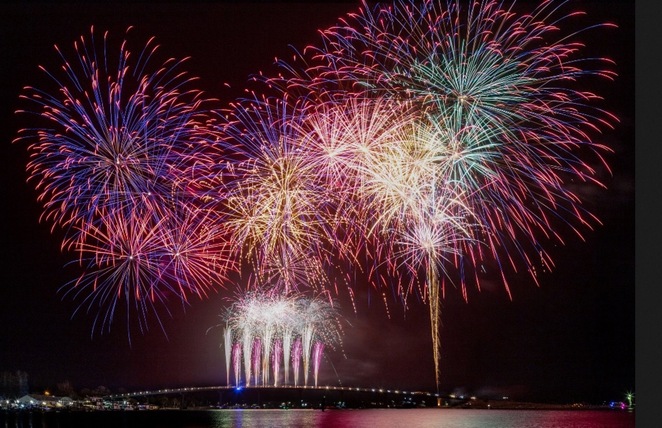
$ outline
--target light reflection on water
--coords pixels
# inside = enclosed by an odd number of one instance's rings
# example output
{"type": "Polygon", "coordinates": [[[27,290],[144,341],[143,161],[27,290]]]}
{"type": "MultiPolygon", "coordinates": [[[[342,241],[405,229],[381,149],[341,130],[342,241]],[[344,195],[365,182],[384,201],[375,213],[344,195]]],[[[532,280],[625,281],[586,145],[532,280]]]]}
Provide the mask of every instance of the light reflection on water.
{"type": "Polygon", "coordinates": [[[301,410],[297,409],[283,410],[253,410],[167,411],[82,412],[5,414],[0,415],[0,428],[138,428],[274,428],[278,427],[297,428],[374,428],[381,427],[404,428],[426,428],[430,427],[455,428],[635,428],[635,413],[625,411],[561,410],[507,410],[449,409],[429,408],[425,409],[373,409],[351,410],[301,410]]]}
{"type": "Polygon", "coordinates": [[[481,410],[459,409],[364,409],[362,410],[334,410],[330,411],[294,410],[281,411],[275,410],[258,410],[220,411],[213,413],[213,428],[238,427],[262,428],[277,427],[310,428],[314,427],[325,428],[343,427],[362,428],[388,427],[397,428],[425,428],[432,427],[457,428],[635,428],[634,413],[615,411],[569,411],[549,410],[545,411],[523,410],[481,410]]]}

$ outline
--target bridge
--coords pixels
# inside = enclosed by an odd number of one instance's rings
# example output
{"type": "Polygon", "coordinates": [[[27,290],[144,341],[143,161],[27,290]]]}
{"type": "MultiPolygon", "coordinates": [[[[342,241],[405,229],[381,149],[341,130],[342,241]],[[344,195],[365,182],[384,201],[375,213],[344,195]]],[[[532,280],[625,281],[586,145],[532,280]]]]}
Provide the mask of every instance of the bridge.
{"type": "Polygon", "coordinates": [[[396,389],[338,386],[312,386],[298,385],[267,386],[261,385],[237,386],[220,385],[214,386],[180,387],[138,391],[109,395],[104,399],[116,402],[131,400],[144,403],[162,403],[170,401],[170,407],[175,403],[178,408],[201,407],[288,407],[300,408],[349,407],[425,407],[456,406],[470,403],[475,397],[458,396],[451,394],[445,395],[424,391],[409,391],[396,389]]]}

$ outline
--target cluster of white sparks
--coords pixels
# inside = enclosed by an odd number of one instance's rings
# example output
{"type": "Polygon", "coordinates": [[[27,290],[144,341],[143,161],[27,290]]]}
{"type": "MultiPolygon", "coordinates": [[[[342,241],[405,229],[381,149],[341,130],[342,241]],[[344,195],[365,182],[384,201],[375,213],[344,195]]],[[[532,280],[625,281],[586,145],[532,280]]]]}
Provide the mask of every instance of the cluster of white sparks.
{"type": "Polygon", "coordinates": [[[310,299],[296,294],[285,295],[256,292],[248,292],[233,303],[223,316],[223,346],[225,353],[227,385],[246,386],[277,386],[282,385],[307,386],[312,375],[314,387],[318,385],[319,371],[324,349],[328,346],[333,348],[341,342],[342,327],[337,306],[327,300],[319,298],[310,299]],[[231,372],[235,383],[231,383],[231,372]]]}

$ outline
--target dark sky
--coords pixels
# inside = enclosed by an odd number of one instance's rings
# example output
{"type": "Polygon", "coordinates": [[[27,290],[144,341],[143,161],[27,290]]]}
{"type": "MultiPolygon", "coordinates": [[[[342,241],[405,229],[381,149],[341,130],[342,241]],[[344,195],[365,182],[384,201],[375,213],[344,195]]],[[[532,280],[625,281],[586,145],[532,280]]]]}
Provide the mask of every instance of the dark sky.
{"type": "MultiPolygon", "coordinates": [[[[135,42],[154,35],[162,50],[177,58],[188,56],[187,71],[200,77],[199,88],[227,103],[242,91],[250,74],[270,68],[274,57],[290,54],[288,43],[298,48],[318,42],[316,30],[328,27],[344,14],[355,10],[359,2],[329,3],[136,3],[46,3],[29,2],[0,5],[0,130],[3,194],[0,308],[0,371],[26,371],[34,390],[49,388],[68,379],[76,389],[103,386],[128,389],[224,384],[226,375],[219,330],[206,331],[217,323],[229,291],[219,292],[164,321],[168,338],[156,327],[144,335],[133,334],[131,347],[122,328],[91,338],[91,318],[83,315],[70,318],[76,303],[61,298],[56,289],[69,279],[62,268],[69,259],[59,251],[60,239],[38,220],[40,210],[34,189],[25,181],[26,147],[11,142],[21,124],[13,112],[21,106],[18,99],[22,86],[46,83],[38,65],[58,66],[54,43],[70,52],[74,40],[89,33],[90,25],[120,37],[129,25],[135,26],[135,42]]],[[[616,151],[607,158],[614,171],[605,189],[590,194],[589,200],[603,224],[587,234],[585,242],[570,236],[565,247],[551,248],[557,269],[542,278],[540,288],[525,278],[513,278],[513,301],[499,288],[471,292],[468,304],[455,292],[450,292],[442,307],[442,391],[538,400],[599,402],[623,398],[626,391],[634,390],[635,356],[634,85],[634,4],[626,1],[576,1],[576,8],[587,10],[590,22],[613,21],[620,26],[603,38],[586,38],[587,44],[597,43],[596,51],[615,60],[619,77],[601,92],[621,122],[614,131],[604,134],[604,141],[616,151]]],[[[345,355],[330,351],[320,373],[320,383],[435,391],[426,306],[413,303],[407,312],[391,303],[392,317],[387,318],[377,295],[358,285],[357,315],[348,310],[344,314],[351,323],[343,338],[345,355]]]]}

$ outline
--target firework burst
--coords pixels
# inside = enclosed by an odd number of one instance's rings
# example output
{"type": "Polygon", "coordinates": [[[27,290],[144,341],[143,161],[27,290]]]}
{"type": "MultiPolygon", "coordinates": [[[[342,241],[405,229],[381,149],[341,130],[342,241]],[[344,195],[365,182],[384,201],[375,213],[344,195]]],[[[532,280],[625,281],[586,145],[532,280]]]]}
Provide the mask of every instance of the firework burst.
{"type": "Polygon", "coordinates": [[[34,182],[43,206],[42,219],[63,230],[63,250],[74,251],[84,272],[78,279],[65,286],[66,293],[83,299],[79,309],[98,310],[93,329],[105,330],[110,327],[119,302],[124,300],[128,320],[135,311],[141,332],[146,328],[149,315],[167,311],[165,302],[173,297],[186,303],[192,294],[203,298],[209,290],[219,285],[232,263],[221,238],[220,228],[210,215],[199,210],[206,202],[193,192],[198,178],[196,162],[205,157],[214,138],[209,128],[210,116],[203,108],[214,100],[204,98],[202,92],[193,88],[194,79],[181,70],[183,61],[168,59],[161,63],[156,62],[158,47],[151,38],[136,55],[129,50],[127,36],[115,51],[108,32],[100,40],[92,27],[89,36],[74,43],[74,61],[69,61],[63,51],[55,46],[63,65],[57,73],[43,70],[55,84],[55,92],[28,86],[22,98],[39,107],[36,111],[18,110],[22,114],[34,114],[40,126],[20,130],[15,142],[27,142],[30,160],[27,166],[29,181],[34,182]]]}
{"type": "MultiPolygon", "coordinates": [[[[410,102],[418,113],[417,120],[425,131],[416,141],[406,143],[424,145],[438,156],[435,169],[417,173],[425,187],[440,177],[458,187],[483,234],[487,235],[484,248],[493,249],[486,253],[466,246],[461,253],[466,260],[496,259],[500,265],[516,265],[514,259],[524,257],[525,266],[531,266],[525,254],[540,252],[539,241],[546,238],[561,222],[580,234],[579,228],[596,224],[596,219],[581,207],[581,201],[565,185],[569,179],[601,185],[596,178],[596,170],[586,159],[591,157],[608,170],[602,155],[610,150],[591,139],[588,133],[611,127],[617,118],[596,106],[598,95],[577,89],[576,81],[595,76],[614,79],[610,60],[602,58],[582,58],[578,53],[584,45],[575,40],[579,33],[559,34],[560,26],[581,12],[562,15],[560,11],[565,2],[542,1],[531,13],[517,13],[514,1],[509,8],[496,1],[482,1],[470,3],[429,1],[413,2],[399,0],[390,4],[364,5],[358,11],[322,33],[322,45],[308,47],[314,63],[302,76],[317,76],[307,82],[313,90],[337,80],[336,88],[351,88],[367,97],[386,97],[410,102]],[[514,251],[502,251],[514,245],[514,251]]],[[[302,77],[297,77],[291,85],[304,86],[302,77]]],[[[387,196],[394,189],[384,187],[387,196]]],[[[552,237],[562,242],[561,234],[552,237]]]]}
{"type": "Polygon", "coordinates": [[[206,117],[201,108],[206,101],[199,90],[191,89],[193,79],[180,70],[183,61],[167,60],[162,64],[153,64],[158,47],[151,38],[139,54],[130,53],[126,38],[114,57],[108,32],[99,42],[92,28],[88,39],[83,37],[74,44],[76,61],[69,61],[61,50],[55,47],[62,60],[61,75],[43,69],[57,86],[53,93],[33,87],[26,87],[23,97],[41,108],[36,111],[19,110],[19,113],[35,114],[44,126],[20,130],[17,141],[27,141],[31,159],[27,166],[30,181],[34,182],[44,206],[43,218],[80,235],[110,212],[120,210],[131,211],[143,205],[157,211],[167,205],[187,157],[194,154],[196,142],[204,139],[206,117]]]}
{"type": "Polygon", "coordinates": [[[330,256],[330,248],[334,243],[333,201],[308,147],[304,146],[305,138],[298,123],[304,116],[304,107],[301,102],[291,103],[286,99],[256,99],[243,100],[233,105],[220,131],[224,145],[228,146],[229,157],[232,161],[222,190],[227,196],[223,207],[232,239],[245,260],[252,266],[257,286],[271,286],[288,293],[303,284],[323,289],[328,281],[323,266],[330,256]]]}
{"type": "Polygon", "coordinates": [[[124,216],[116,213],[104,217],[104,221],[88,228],[85,241],[77,243],[73,250],[79,256],[78,262],[83,272],[77,279],[66,284],[61,289],[65,294],[81,300],[75,314],[83,310],[94,313],[93,331],[109,331],[118,309],[123,309],[129,334],[133,323],[137,323],[141,333],[148,329],[150,318],[154,318],[163,329],[160,318],[161,313],[171,314],[169,306],[174,301],[188,307],[191,297],[206,298],[209,291],[218,289],[235,263],[220,227],[215,227],[212,216],[199,213],[184,213],[180,218],[157,218],[147,215],[124,216]]]}
{"type": "MultiPolygon", "coordinates": [[[[374,246],[385,249],[371,254],[410,273],[423,272],[427,279],[423,294],[429,294],[431,316],[434,320],[446,280],[459,285],[465,300],[469,283],[480,288],[480,271],[494,264],[507,293],[511,294],[507,277],[524,269],[536,283],[535,263],[551,266],[552,260],[545,250],[549,243],[563,243],[563,229],[579,235],[599,222],[566,185],[570,180],[600,186],[598,168],[609,170],[603,156],[610,148],[593,140],[590,134],[612,127],[618,119],[598,106],[599,95],[579,89],[586,78],[615,78],[610,59],[580,57],[583,43],[577,40],[583,31],[613,25],[600,24],[567,34],[560,30],[581,12],[562,13],[565,2],[545,1],[522,13],[517,5],[488,0],[475,2],[398,0],[372,6],[366,3],[321,33],[321,45],[309,47],[290,64],[279,61],[284,74],[265,81],[280,90],[308,94],[331,94],[336,103],[355,98],[386,99],[394,109],[402,105],[414,127],[409,138],[397,138],[372,153],[370,162],[363,163],[364,177],[356,197],[365,204],[361,209],[376,231],[386,231],[374,246]],[[444,235],[442,252],[429,252],[435,228],[444,235]],[[397,245],[379,243],[386,236],[396,236],[397,245]],[[447,222],[440,230],[433,220],[442,218],[447,222]],[[407,256],[397,263],[398,254],[407,256]]],[[[433,320],[433,339],[438,347],[438,328],[433,320]]]]}

